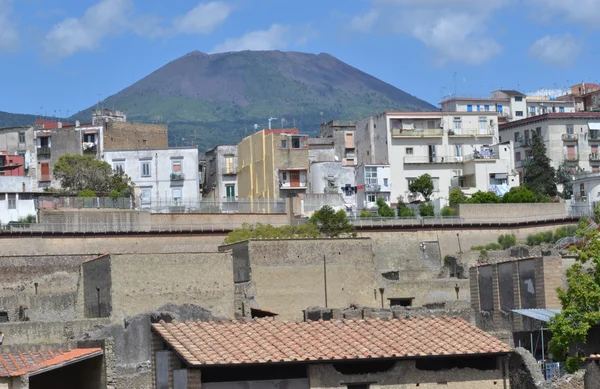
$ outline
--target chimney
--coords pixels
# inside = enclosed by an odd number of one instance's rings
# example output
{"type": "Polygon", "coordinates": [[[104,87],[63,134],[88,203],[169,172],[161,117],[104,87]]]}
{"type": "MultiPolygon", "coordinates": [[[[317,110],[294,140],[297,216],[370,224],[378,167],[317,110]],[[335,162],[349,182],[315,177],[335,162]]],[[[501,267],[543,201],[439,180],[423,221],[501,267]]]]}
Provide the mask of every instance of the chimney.
{"type": "Polygon", "coordinates": [[[62,122],[58,122],[57,124],[57,128],[62,128],[62,122]]]}
{"type": "Polygon", "coordinates": [[[80,121],[78,120],[77,119],[75,123],[76,127],[80,127],[80,121]]]}

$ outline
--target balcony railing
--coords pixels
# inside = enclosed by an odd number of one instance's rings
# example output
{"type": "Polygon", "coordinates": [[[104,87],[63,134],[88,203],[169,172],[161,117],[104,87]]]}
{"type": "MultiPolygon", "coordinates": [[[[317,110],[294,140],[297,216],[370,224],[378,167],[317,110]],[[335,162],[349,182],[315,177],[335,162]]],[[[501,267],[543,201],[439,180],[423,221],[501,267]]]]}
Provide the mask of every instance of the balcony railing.
{"type": "Polygon", "coordinates": [[[576,133],[563,133],[562,136],[562,140],[565,141],[577,141],[578,139],[578,134],[576,133]]]}
{"type": "Polygon", "coordinates": [[[412,130],[392,129],[392,137],[443,137],[444,129],[432,129],[412,130]]]}
{"type": "Polygon", "coordinates": [[[183,173],[171,173],[170,177],[171,179],[171,181],[176,181],[174,182],[180,181],[184,181],[185,179],[185,177],[183,173]]]}
{"type": "Polygon", "coordinates": [[[45,182],[51,181],[51,175],[49,174],[41,174],[40,181],[45,182]]]}
{"type": "Polygon", "coordinates": [[[593,161],[596,162],[600,161],[600,153],[590,153],[589,156],[589,161],[593,161]]]}
{"type": "Polygon", "coordinates": [[[41,147],[37,148],[37,154],[38,158],[50,158],[51,156],[51,148],[47,147],[41,147]]]}
{"type": "Polygon", "coordinates": [[[352,160],[353,161],[343,160],[342,162],[342,166],[355,166],[355,162],[352,160]]]}
{"type": "Polygon", "coordinates": [[[463,163],[463,157],[459,156],[441,156],[443,157],[437,156],[404,156],[404,163],[409,164],[433,164],[456,163],[463,163]]]}
{"type": "Polygon", "coordinates": [[[95,155],[97,152],[97,145],[92,143],[93,144],[87,143],[89,142],[84,142],[83,145],[83,154],[86,155],[95,155]]]}
{"type": "Polygon", "coordinates": [[[530,147],[532,144],[532,139],[530,138],[523,138],[522,140],[521,138],[519,142],[521,147],[530,147]]]}
{"type": "Polygon", "coordinates": [[[578,162],[579,160],[579,154],[574,154],[570,155],[568,154],[564,156],[564,160],[568,162],[578,162]]]}
{"type": "Polygon", "coordinates": [[[588,133],[588,140],[600,140],[600,130],[590,130],[588,133]]]}
{"type": "Polygon", "coordinates": [[[492,129],[452,129],[447,131],[449,136],[458,137],[462,137],[485,136],[492,136],[494,132],[492,129]]]}
{"type": "Polygon", "coordinates": [[[227,165],[222,167],[222,175],[236,175],[238,170],[237,165],[238,164],[233,164],[235,165],[227,165]]]}

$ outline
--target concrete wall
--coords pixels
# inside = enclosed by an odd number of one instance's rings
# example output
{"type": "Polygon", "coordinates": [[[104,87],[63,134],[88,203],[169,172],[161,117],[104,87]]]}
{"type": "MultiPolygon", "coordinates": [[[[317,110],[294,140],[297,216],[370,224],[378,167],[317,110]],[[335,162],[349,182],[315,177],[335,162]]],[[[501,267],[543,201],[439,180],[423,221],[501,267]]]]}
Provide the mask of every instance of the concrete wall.
{"type": "Polygon", "coordinates": [[[377,287],[374,275],[374,265],[370,239],[303,239],[301,240],[253,240],[220,247],[219,250],[233,250],[234,276],[236,283],[236,315],[241,316],[243,311],[247,316],[251,307],[271,311],[279,314],[278,318],[288,320],[302,320],[305,307],[325,304],[324,257],[326,261],[327,293],[328,306],[341,308],[354,304],[370,306],[377,302],[377,296],[373,294],[377,287]]]}
{"type": "Polygon", "coordinates": [[[502,359],[498,358],[498,368],[494,370],[459,369],[432,371],[422,371],[417,369],[414,360],[397,361],[391,369],[378,373],[346,375],[341,373],[330,364],[318,364],[308,365],[310,387],[323,389],[330,388],[339,388],[342,381],[344,384],[374,382],[378,387],[388,389],[401,389],[418,384],[420,388],[439,388],[442,384],[444,388],[465,389],[472,389],[495,388],[508,386],[508,376],[503,374],[501,367],[502,359]]]}
{"type": "Polygon", "coordinates": [[[112,121],[107,123],[104,132],[104,149],[109,150],[147,149],[152,148],[168,148],[168,130],[166,125],[160,124],[150,124],[123,122],[116,122],[112,121]]]}
{"type": "Polygon", "coordinates": [[[34,183],[32,177],[22,176],[0,176],[0,193],[5,192],[29,192],[33,191],[34,183]]]}
{"type": "Polygon", "coordinates": [[[84,316],[87,318],[95,318],[110,317],[113,309],[112,302],[112,279],[111,258],[108,254],[104,256],[86,261],[82,264],[83,284],[83,298],[84,316]]]}
{"type": "Polygon", "coordinates": [[[492,223],[495,219],[524,217],[539,218],[563,217],[567,216],[564,203],[525,203],[521,204],[458,204],[458,216],[463,218],[484,219],[489,219],[492,223]]]}
{"type": "Polygon", "coordinates": [[[62,209],[58,210],[46,209],[39,210],[39,222],[46,224],[55,224],[58,232],[61,224],[67,224],[69,229],[78,229],[82,231],[97,229],[104,227],[109,230],[126,231],[147,231],[152,223],[151,213],[133,210],[117,209],[62,209]]]}
{"type": "Polygon", "coordinates": [[[113,254],[83,263],[86,314],[94,315],[94,310],[104,313],[103,306],[110,304],[112,311],[108,313],[113,317],[122,318],[153,310],[166,303],[182,304],[188,303],[201,305],[218,316],[233,317],[233,287],[231,253],[159,254],[113,254]],[[96,288],[100,288],[100,308],[98,308],[96,288]],[[106,280],[106,273],[110,274],[110,280],[106,280]]]}
{"type": "Polygon", "coordinates": [[[92,257],[88,255],[54,255],[10,256],[4,251],[5,256],[0,257],[0,310],[7,312],[10,321],[27,320],[72,320],[78,317],[76,302],[77,293],[79,285],[79,267],[84,260],[92,257]]]}
{"type": "Polygon", "coordinates": [[[238,228],[244,223],[254,224],[259,223],[276,225],[289,224],[289,216],[284,213],[276,214],[245,214],[232,213],[228,214],[151,214],[151,224],[154,226],[170,224],[212,224],[222,226],[229,226],[232,228],[238,228]]]}
{"type": "Polygon", "coordinates": [[[49,344],[60,343],[71,340],[75,337],[79,335],[96,329],[101,326],[108,325],[111,321],[108,319],[80,319],[82,320],[31,322],[16,322],[2,323],[2,331],[4,335],[3,346],[19,345],[26,344],[49,344]]]}

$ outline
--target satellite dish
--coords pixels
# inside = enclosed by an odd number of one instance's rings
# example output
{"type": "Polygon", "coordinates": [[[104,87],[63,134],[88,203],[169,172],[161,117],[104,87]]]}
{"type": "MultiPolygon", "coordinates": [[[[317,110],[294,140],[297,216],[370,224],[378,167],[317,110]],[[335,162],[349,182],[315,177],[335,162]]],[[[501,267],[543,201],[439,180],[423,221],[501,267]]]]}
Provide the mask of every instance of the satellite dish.
{"type": "Polygon", "coordinates": [[[339,161],[340,158],[336,155],[337,156],[334,156],[335,161],[339,161]]]}

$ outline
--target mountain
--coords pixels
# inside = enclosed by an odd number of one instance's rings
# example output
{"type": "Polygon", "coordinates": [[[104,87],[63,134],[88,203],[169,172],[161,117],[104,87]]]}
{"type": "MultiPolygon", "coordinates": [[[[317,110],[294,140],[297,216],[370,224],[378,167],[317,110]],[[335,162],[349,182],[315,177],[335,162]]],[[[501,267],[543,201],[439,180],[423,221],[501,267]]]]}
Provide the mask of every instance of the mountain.
{"type": "MultiPolygon", "coordinates": [[[[310,54],[295,52],[267,51],[248,51],[214,54],[210,55],[195,51],[171,62],[132,85],[103,101],[100,105],[125,111],[130,121],[153,122],[166,122],[169,126],[170,145],[174,146],[194,142],[203,150],[216,144],[237,143],[240,139],[254,131],[254,123],[260,128],[268,127],[268,117],[280,118],[273,123],[273,129],[281,126],[281,118],[286,118],[285,127],[295,127],[310,135],[318,134],[321,116],[326,120],[335,119],[359,119],[387,110],[436,110],[434,106],[359,70],[327,54],[310,54]]],[[[92,107],[75,115],[76,120],[90,121],[92,107]]]]}
{"type": "Polygon", "coordinates": [[[0,111],[0,128],[7,127],[25,126],[32,125],[35,121],[37,117],[36,115],[22,114],[16,114],[0,111]]]}

